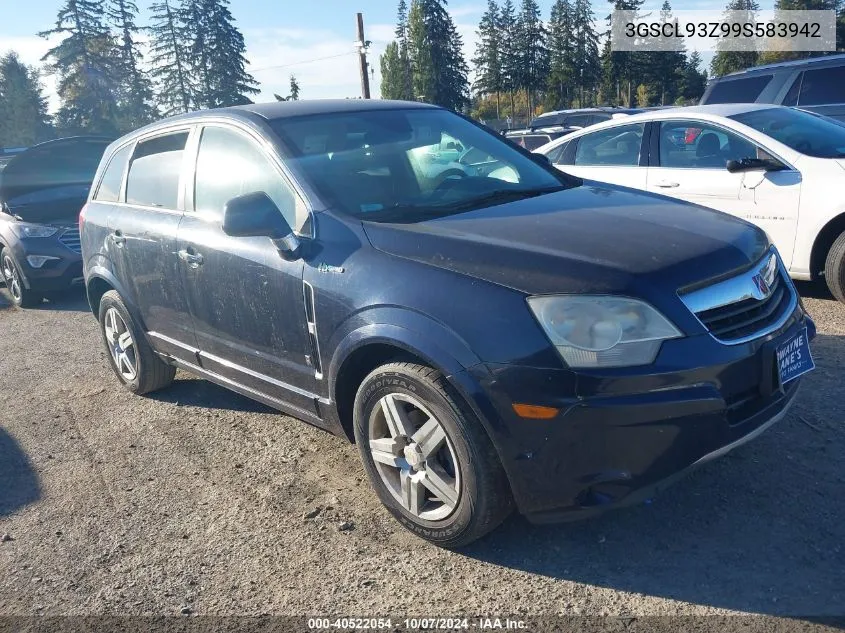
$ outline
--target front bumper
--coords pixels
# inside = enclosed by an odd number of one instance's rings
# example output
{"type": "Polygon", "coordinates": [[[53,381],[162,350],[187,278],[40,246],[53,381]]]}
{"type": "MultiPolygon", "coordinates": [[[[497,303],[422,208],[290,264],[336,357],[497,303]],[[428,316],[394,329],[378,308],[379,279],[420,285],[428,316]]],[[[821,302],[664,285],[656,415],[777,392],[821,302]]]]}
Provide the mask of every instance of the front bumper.
{"type": "Polygon", "coordinates": [[[39,238],[19,239],[10,246],[22,275],[25,288],[33,290],[46,292],[63,290],[75,285],[84,284],[82,261],[82,255],[70,249],[57,238],[39,238]],[[39,255],[53,257],[58,259],[48,261],[40,268],[33,268],[26,259],[30,255],[39,255]]]}
{"type": "Polygon", "coordinates": [[[742,345],[725,346],[706,334],[667,342],[653,367],[599,372],[518,367],[513,365],[480,365],[468,371],[499,417],[487,426],[507,473],[518,509],[534,522],[552,522],[578,519],[612,508],[640,502],[674,481],[687,470],[719,456],[759,435],[786,414],[798,391],[800,377],[782,387],[778,383],[773,350],[779,342],[806,327],[811,339],[815,334],[814,324],[800,307],[777,332],[742,345]],[[559,414],[551,420],[520,419],[511,407],[516,402],[559,408],[559,414]]]}

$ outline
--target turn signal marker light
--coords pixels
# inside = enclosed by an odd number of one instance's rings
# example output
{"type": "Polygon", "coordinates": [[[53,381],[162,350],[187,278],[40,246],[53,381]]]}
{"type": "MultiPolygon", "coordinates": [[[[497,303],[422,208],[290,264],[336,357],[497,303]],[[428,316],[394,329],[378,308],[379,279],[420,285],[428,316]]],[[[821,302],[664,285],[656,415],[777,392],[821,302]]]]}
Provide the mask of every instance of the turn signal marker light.
{"type": "Polygon", "coordinates": [[[523,418],[530,419],[550,419],[555,417],[559,412],[559,408],[524,404],[514,403],[512,406],[517,415],[523,418]]]}

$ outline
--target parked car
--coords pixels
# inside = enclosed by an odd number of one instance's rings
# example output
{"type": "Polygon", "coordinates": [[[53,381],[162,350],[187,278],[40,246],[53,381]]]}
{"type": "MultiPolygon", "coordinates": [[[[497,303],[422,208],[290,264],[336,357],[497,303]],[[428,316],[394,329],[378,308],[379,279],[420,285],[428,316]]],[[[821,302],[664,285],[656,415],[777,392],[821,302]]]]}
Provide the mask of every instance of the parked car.
{"type": "Polygon", "coordinates": [[[594,124],[640,112],[641,110],[629,108],[598,107],[596,108],[570,109],[545,113],[533,119],[527,128],[506,131],[505,135],[522,147],[532,151],[543,145],[566,135],[594,124]]]}
{"type": "Polygon", "coordinates": [[[700,105],[732,103],[763,103],[797,107],[845,121],[845,53],[754,67],[711,80],[700,101],[700,105]]]}
{"type": "Polygon", "coordinates": [[[16,155],[26,150],[26,147],[16,147],[12,148],[10,147],[8,148],[0,148],[0,172],[2,172],[5,167],[12,158],[16,155]]]}
{"type": "Polygon", "coordinates": [[[48,293],[64,290],[83,282],[80,242],[77,220],[80,211],[85,202],[96,170],[104,151],[112,139],[96,137],[71,137],[39,144],[15,155],[0,173],[0,270],[13,303],[20,307],[31,307],[38,304],[48,293]]]}
{"type": "Polygon", "coordinates": [[[824,278],[833,295],[845,303],[845,127],[832,119],[789,108],[759,104],[730,104],[693,107],[635,115],[624,121],[603,124],[538,149],[563,171],[577,176],[640,189],[707,206],[753,222],[765,230],[775,244],[792,278],[803,280],[824,278]]]}
{"type": "Polygon", "coordinates": [[[765,232],[739,219],[667,198],[594,184],[588,185],[461,116],[427,104],[384,101],[332,100],[262,104],[199,112],[171,118],[125,136],[107,149],[81,217],[83,258],[89,301],[116,377],[136,395],[169,386],[177,366],[356,442],[366,472],[379,498],[402,525],[431,542],[450,548],[468,543],[496,527],[514,507],[539,523],[579,517],[641,500],[680,473],[748,441],[785,415],[796,394],[800,374],[813,368],[808,343],[816,331],[765,232]],[[489,164],[482,173],[432,184],[418,163],[418,151],[448,137],[489,164]]]}

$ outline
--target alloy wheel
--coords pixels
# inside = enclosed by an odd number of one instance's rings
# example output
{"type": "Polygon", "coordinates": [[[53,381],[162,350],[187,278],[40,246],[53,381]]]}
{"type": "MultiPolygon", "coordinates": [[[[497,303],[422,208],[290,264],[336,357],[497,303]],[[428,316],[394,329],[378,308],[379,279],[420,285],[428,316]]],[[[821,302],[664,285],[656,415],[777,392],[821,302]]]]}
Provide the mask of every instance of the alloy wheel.
{"type": "Polygon", "coordinates": [[[371,414],[370,425],[369,450],[384,485],[400,505],[408,512],[420,519],[434,521],[445,519],[457,508],[461,488],[460,467],[455,451],[441,423],[419,400],[407,394],[391,393],[381,398],[371,414]]]}
{"type": "Polygon", "coordinates": [[[125,321],[117,310],[112,307],[106,311],[104,321],[104,331],[107,343],[118,371],[125,381],[130,382],[134,380],[137,375],[137,359],[135,343],[125,321]]]}
{"type": "Polygon", "coordinates": [[[8,290],[16,302],[21,302],[22,298],[22,288],[20,276],[16,266],[9,255],[6,255],[3,260],[2,273],[7,285],[8,290]]]}

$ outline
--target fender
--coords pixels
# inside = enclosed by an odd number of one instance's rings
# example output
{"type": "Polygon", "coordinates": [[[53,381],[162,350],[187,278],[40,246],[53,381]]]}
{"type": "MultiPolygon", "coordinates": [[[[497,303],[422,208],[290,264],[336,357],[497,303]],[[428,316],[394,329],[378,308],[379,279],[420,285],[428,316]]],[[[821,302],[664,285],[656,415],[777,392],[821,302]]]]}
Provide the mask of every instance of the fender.
{"type": "Polygon", "coordinates": [[[89,305],[96,318],[98,318],[99,307],[92,306],[89,290],[92,279],[102,279],[118,292],[132,317],[141,329],[145,336],[147,330],[138,308],[131,300],[123,285],[105,264],[110,263],[108,259],[102,255],[98,254],[91,258],[85,268],[85,275],[86,293],[89,305]]]}

